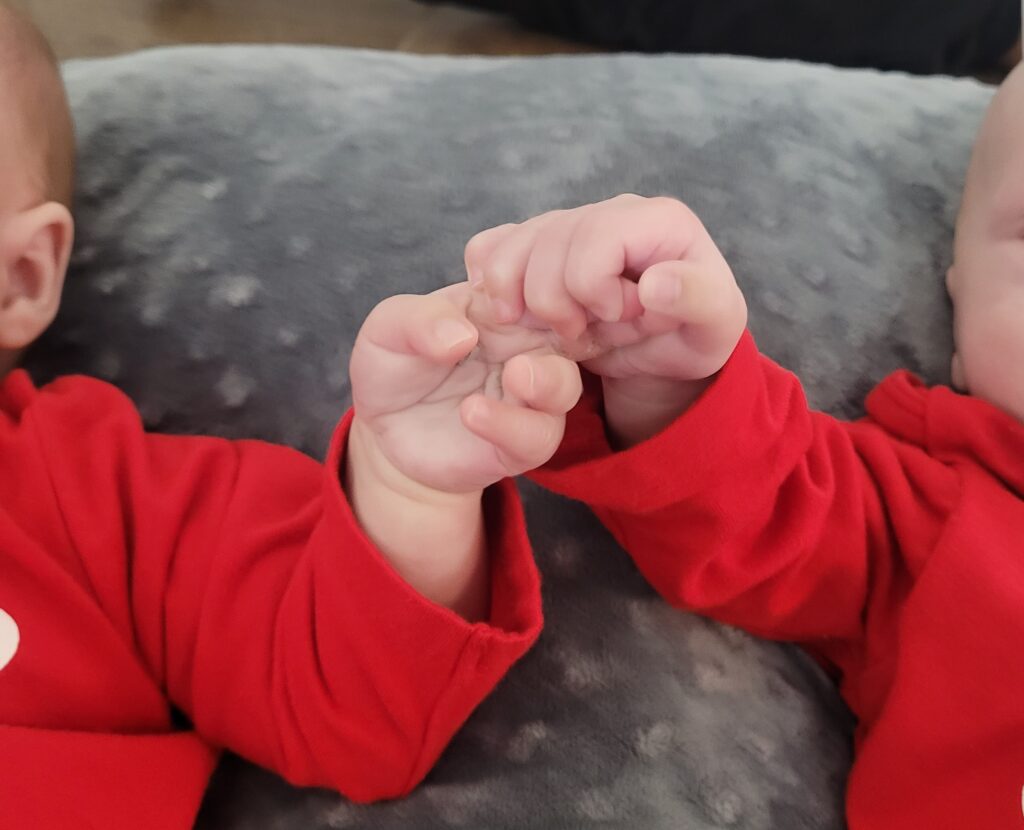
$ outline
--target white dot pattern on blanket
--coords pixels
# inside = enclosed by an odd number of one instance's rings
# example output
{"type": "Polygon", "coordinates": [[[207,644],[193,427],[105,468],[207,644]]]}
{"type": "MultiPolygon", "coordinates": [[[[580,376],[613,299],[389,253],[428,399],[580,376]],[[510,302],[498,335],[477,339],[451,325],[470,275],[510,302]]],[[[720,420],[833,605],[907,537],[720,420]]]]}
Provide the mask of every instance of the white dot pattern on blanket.
{"type": "Polygon", "coordinates": [[[224,404],[230,408],[237,408],[244,405],[256,387],[256,382],[250,377],[235,367],[230,367],[221,378],[217,385],[217,390],[224,404]]]}
{"type": "Polygon", "coordinates": [[[129,273],[127,269],[117,269],[108,272],[94,282],[95,290],[102,294],[110,295],[122,288],[129,282],[129,273]]]}
{"type": "Polygon", "coordinates": [[[108,349],[99,354],[94,364],[94,370],[96,375],[108,381],[115,381],[121,373],[123,362],[120,354],[116,351],[108,349]]]}
{"type": "Polygon", "coordinates": [[[572,538],[564,537],[553,543],[550,548],[550,556],[552,564],[558,571],[559,575],[565,577],[578,576],[582,568],[584,553],[578,542],[572,538]]]}
{"type": "Polygon", "coordinates": [[[359,261],[351,261],[344,264],[339,267],[339,280],[344,286],[349,287],[357,284],[371,272],[367,264],[359,261]]]}
{"type": "Polygon", "coordinates": [[[227,306],[233,308],[240,308],[252,304],[261,288],[261,281],[252,275],[229,275],[218,278],[210,292],[209,301],[212,306],[227,306]]]}
{"type": "Polygon", "coordinates": [[[307,236],[301,235],[295,235],[289,238],[287,246],[287,253],[290,259],[295,260],[302,260],[312,251],[314,243],[312,239],[307,236]]]}
{"type": "Polygon", "coordinates": [[[426,795],[435,803],[440,819],[448,826],[477,828],[473,820],[478,813],[480,805],[486,802],[487,796],[487,787],[479,782],[455,787],[439,787],[426,795]]]}
{"type": "Polygon", "coordinates": [[[821,288],[827,283],[828,275],[824,267],[819,264],[809,263],[797,268],[797,273],[806,283],[815,288],[821,288]]]}
{"type": "Polygon", "coordinates": [[[607,682],[607,668],[596,659],[583,653],[566,651],[563,655],[564,675],[564,681],[567,687],[575,692],[580,694],[598,689],[607,682]]]}
{"type": "Polygon", "coordinates": [[[717,791],[704,802],[709,816],[718,826],[732,827],[736,825],[742,817],[743,811],[743,803],[740,797],[735,793],[727,791],[717,791]]]}
{"type": "Polygon", "coordinates": [[[595,789],[584,793],[577,803],[576,808],[579,815],[591,821],[600,823],[613,821],[616,817],[615,802],[609,794],[600,790],[595,789]]]}
{"type": "Polygon", "coordinates": [[[694,676],[699,688],[706,692],[720,691],[731,687],[733,680],[726,676],[721,666],[717,665],[709,660],[703,660],[694,667],[694,676]]]}
{"type": "Polygon", "coordinates": [[[330,830],[345,830],[348,828],[358,827],[357,823],[359,819],[358,812],[358,808],[345,802],[341,802],[328,811],[324,816],[324,822],[330,830]]]}
{"type": "Polygon", "coordinates": [[[528,762],[541,744],[549,738],[549,731],[544,722],[536,721],[525,724],[515,733],[510,742],[506,754],[509,760],[520,764],[528,762]]]}
{"type": "Polygon", "coordinates": [[[201,189],[202,196],[209,201],[214,201],[220,199],[227,193],[228,187],[228,180],[222,176],[211,180],[203,185],[201,189]]]}
{"type": "Polygon", "coordinates": [[[323,367],[323,377],[328,389],[339,392],[346,390],[348,386],[348,369],[351,358],[351,344],[346,343],[338,347],[337,351],[323,367]]]}
{"type": "Polygon", "coordinates": [[[150,298],[143,301],[140,316],[142,323],[146,326],[151,328],[159,325],[165,321],[168,311],[167,303],[163,300],[158,298],[150,298]]]}
{"type": "Polygon", "coordinates": [[[299,342],[301,335],[297,330],[289,327],[282,327],[278,329],[276,337],[277,342],[282,346],[289,349],[294,348],[299,342]]]}
{"type": "Polygon", "coordinates": [[[636,736],[635,747],[638,754],[643,757],[653,760],[663,757],[671,748],[675,737],[672,724],[667,722],[658,722],[645,729],[641,729],[636,736]]]}

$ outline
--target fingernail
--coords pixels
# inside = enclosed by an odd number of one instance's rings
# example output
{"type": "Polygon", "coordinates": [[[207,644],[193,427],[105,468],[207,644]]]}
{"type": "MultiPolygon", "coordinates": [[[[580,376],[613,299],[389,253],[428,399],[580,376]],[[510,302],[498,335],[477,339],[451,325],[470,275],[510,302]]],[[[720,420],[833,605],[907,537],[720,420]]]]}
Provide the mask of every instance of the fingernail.
{"type": "Polygon", "coordinates": [[[527,393],[530,399],[534,398],[536,381],[535,376],[535,371],[531,361],[528,358],[526,361],[528,376],[527,393]]]}
{"type": "Polygon", "coordinates": [[[645,286],[648,299],[647,306],[666,307],[674,305],[678,300],[680,293],[680,286],[678,281],[669,275],[665,274],[652,274],[645,286]]]}
{"type": "Polygon", "coordinates": [[[451,318],[446,318],[437,322],[435,326],[435,335],[440,343],[449,350],[465,343],[473,338],[475,333],[467,324],[451,318]]]}

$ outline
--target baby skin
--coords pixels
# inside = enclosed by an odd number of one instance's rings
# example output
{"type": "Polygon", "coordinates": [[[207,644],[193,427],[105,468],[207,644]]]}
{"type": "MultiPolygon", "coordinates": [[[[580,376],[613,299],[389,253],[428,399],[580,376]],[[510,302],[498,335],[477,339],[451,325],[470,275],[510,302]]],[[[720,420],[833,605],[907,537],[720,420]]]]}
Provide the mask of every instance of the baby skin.
{"type": "Polygon", "coordinates": [[[954,383],[962,391],[926,386],[904,371],[885,380],[868,398],[866,419],[849,424],[809,410],[798,380],[759,353],[745,328],[747,311],[732,272],[696,216],[675,200],[627,196],[486,231],[471,241],[465,254],[469,283],[488,298],[498,320],[549,328],[567,342],[586,342],[587,392],[569,420],[562,448],[534,478],[564,495],[589,503],[667,601],[765,636],[800,643],[833,674],[858,721],[855,761],[847,790],[847,814],[851,830],[1005,827],[1020,826],[1024,777],[1024,579],[1024,194],[1024,69],[1016,69],[996,96],[977,141],[967,180],[948,283],[955,307],[954,383]]]}

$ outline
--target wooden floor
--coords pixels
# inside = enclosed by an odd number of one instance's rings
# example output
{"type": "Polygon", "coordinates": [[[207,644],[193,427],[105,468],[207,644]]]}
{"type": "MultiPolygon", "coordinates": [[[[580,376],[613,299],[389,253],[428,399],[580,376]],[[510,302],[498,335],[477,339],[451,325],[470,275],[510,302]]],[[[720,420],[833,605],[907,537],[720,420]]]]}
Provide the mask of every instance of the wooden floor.
{"type": "Polygon", "coordinates": [[[476,54],[531,54],[583,50],[580,46],[524,30],[500,17],[455,7],[422,5],[411,0],[8,0],[13,5],[29,12],[47,35],[61,58],[111,55],[153,46],[180,43],[264,42],[328,44],[430,53],[476,54]]]}

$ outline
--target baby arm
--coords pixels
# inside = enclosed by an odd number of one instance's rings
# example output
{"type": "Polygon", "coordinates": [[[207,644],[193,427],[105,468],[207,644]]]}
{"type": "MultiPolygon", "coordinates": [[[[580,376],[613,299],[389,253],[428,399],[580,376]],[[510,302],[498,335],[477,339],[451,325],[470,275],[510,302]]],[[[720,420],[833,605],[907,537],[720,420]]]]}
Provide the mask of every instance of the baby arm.
{"type": "Polygon", "coordinates": [[[61,614],[44,618],[53,647],[95,658],[87,682],[69,685],[56,713],[45,695],[31,700],[23,722],[64,729],[106,730],[124,735],[170,731],[170,712],[142,704],[164,697],[186,714],[206,743],[231,749],[299,784],[331,787],[358,801],[400,796],[418,784],[469,714],[536,639],[541,625],[539,585],[514,484],[506,477],[545,461],[561,440],[563,415],[580,394],[578,369],[539,344],[507,334],[509,348],[495,358],[486,326],[469,322],[469,287],[460,286],[431,296],[390,299],[370,315],[351,358],[356,412],[339,425],[325,467],[290,449],[253,441],[236,442],[145,434],[129,401],[109,386],[88,381],[64,381],[46,389],[25,422],[39,435],[27,443],[43,449],[58,508],[37,523],[68,549],[59,555],[88,575],[67,605],[96,607],[87,614],[112,643],[64,624],[61,614]],[[108,652],[124,656],[126,642],[154,687],[111,706],[108,652]]]}
{"type": "Polygon", "coordinates": [[[915,526],[916,514],[941,509],[919,495],[903,470],[905,451],[871,424],[849,425],[810,411],[797,378],[758,354],[752,338],[744,333],[746,307],[731,271],[698,219],[677,201],[626,196],[488,231],[474,239],[467,251],[468,273],[506,319],[536,319],[558,330],[567,352],[586,355],[584,366],[599,377],[599,386],[570,417],[565,442],[553,462],[534,476],[544,485],[590,504],[662,594],[674,604],[705,613],[764,635],[791,640],[849,642],[861,639],[869,589],[896,596],[906,587],[885,505],[890,499],[904,504],[907,526],[915,526]]]}
{"type": "MultiPolygon", "coordinates": [[[[470,320],[472,294],[464,286],[453,286],[426,297],[402,296],[384,301],[369,317],[356,340],[351,367],[355,413],[347,455],[346,487],[360,525],[406,581],[424,595],[474,621],[487,617],[489,592],[488,563],[481,498],[485,486],[540,466],[550,458],[562,437],[565,414],[579,399],[581,387],[577,366],[556,354],[531,332],[504,332],[501,355],[493,348],[491,328],[478,329],[470,320]]],[[[486,323],[486,315],[477,315],[477,323],[486,323]]]]}

